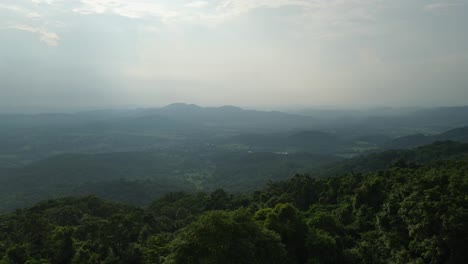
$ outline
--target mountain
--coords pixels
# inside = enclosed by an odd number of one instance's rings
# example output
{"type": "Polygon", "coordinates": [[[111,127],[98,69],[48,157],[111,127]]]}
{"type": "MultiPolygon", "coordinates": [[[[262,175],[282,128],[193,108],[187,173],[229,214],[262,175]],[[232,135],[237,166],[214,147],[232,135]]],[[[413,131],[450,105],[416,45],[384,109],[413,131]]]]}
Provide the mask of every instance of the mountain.
{"type": "Polygon", "coordinates": [[[391,149],[410,148],[432,143],[438,141],[451,141],[468,142],[468,127],[460,127],[462,128],[457,128],[438,134],[434,135],[430,135],[418,134],[401,137],[394,139],[384,144],[384,148],[391,149]]]}
{"type": "Polygon", "coordinates": [[[394,149],[411,148],[427,144],[429,144],[432,142],[437,141],[434,137],[430,136],[427,136],[423,134],[416,134],[412,135],[406,136],[396,138],[385,143],[382,145],[387,149],[394,149]]]}
{"type": "Polygon", "coordinates": [[[333,176],[349,172],[360,173],[387,169],[395,165],[406,166],[420,165],[439,160],[453,160],[468,157],[468,144],[464,143],[448,141],[441,141],[411,149],[405,149],[389,150],[381,152],[364,155],[338,162],[330,165],[326,165],[317,170],[317,175],[322,176],[333,176]]]}
{"type": "Polygon", "coordinates": [[[410,115],[409,119],[416,121],[421,124],[433,124],[433,126],[445,126],[449,125],[456,126],[464,126],[468,125],[468,106],[460,106],[456,107],[443,107],[426,109],[417,111],[410,115]]]}
{"type": "Polygon", "coordinates": [[[440,134],[435,136],[436,139],[440,141],[444,140],[448,140],[464,142],[468,142],[468,126],[464,127],[462,127],[453,129],[440,134]]]}
{"type": "Polygon", "coordinates": [[[0,117],[0,167],[18,167],[59,154],[68,153],[94,154],[99,153],[157,150],[162,151],[173,148],[179,148],[193,144],[221,144],[228,148],[233,147],[249,148],[259,151],[284,152],[298,152],[302,151],[351,157],[361,153],[383,149],[407,148],[429,143],[439,140],[464,140],[464,130],[452,132],[459,135],[452,134],[435,138],[424,135],[435,134],[455,128],[457,124],[463,124],[468,107],[443,108],[410,110],[399,112],[384,110],[375,111],[375,116],[344,117],[336,119],[326,116],[322,118],[271,111],[246,110],[235,106],[203,107],[191,104],[178,103],[159,108],[150,108],[123,110],[104,110],[62,114],[48,114],[26,115],[4,114],[0,117]],[[386,144],[382,143],[386,138],[401,137],[386,144]],[[409,135],[415,135],[409,138],[403,138],[409,135]]]}
{"type": "Polygon", "coordinates": [[[209,107],[202,107],[192,104],[176,103],[161,108],[149,109],[142,112],[141,115],[159,115],[169,117],[172,119],[189,123],[201,124],[210,127],[216,127],[220,128],[256,131],[287,130],[301,128],[313,127],[316,123],[316,119],[301,115],[284,113],[276,111],[268,111],[245,110],[241,108],[233,106],[209,107]]]}
{"type": "Polygon", "coordinates": [[[314,126],[314,120],[309,117],[278,112],[270,112],[247,110],[232,106],[212,107],[203,107],[186,104],[174,104],[161,108],[108,111],[81,112],[73,114],[4,115],[0,115],[0,166],[20,166],[55,155],[63,153],[84,153],[91,154],[96,153],[166,149],[170,147],[187,145],[196,142],[209,142],[215,139],[224,138],[243,133],[270,133],[314,126]]]}
{"type": "Polygon", "coordinates": [[[420,109],[410,109],[403,111],[393,111],[384,114],[378,111],[369,111],[357,116],[343,116],[334,120],[329,120],[327,126],[334,129],[340,134],[360,136],[367,134],[384,134],[388,136],[397,137],[420,133],[426,134],[434,134],[460,127],[468,126],[468,106],[461,106],[459,107],[444,107],[420,109]]]}

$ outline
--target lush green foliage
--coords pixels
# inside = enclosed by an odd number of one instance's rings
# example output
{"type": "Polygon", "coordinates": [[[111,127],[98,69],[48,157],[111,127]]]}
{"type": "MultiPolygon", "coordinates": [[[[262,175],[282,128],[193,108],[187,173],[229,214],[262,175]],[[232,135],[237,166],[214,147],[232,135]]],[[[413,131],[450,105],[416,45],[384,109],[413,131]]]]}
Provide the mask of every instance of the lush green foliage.
{"type": "Polygon", "coordinates": [[[211,145],[199,145],[177,150],[109,153],[89,155],[79,154],[61,155],[19,168],[0,171],[0,212],[10,212],[15,209],[33,205],[39,201],[73,195],[78,196],[93,195],[110,200],[144,207],[167,193],[177,191],[203,191],[208,192],[221,188],[233,193],[243,193],[263,188],[269,180],[284,180],[292,175],[312,172],[314,176],[333,176],[351,172],[367,172],[387,168],[399,163],[419,164],[434,160],[459,158],[468,154],[468,144],[452,142],[439,142],[430,145],[410,150],[392,150],[346,160],[331,156],[306,153],[291,153],[287,155],[269,152],[251,152],[244,150],[223,150],[211,145]]]}
{"type": "Polygon", "coordinates": [[[325,179],[317,179],[304,175],[298,175],[289,180],[270,183],[265,189],[246,196],[231,195],[220,189],[211,193],[171,193],[154,202],[146,209],[103,201],[95,197],[73,198],[46,201],[28,209],[23,209],[0,217],[0,263],[219,263],[463,263],[468,257],[466,246],[468,242],[468,159],[455,160],[442,160],[423,165],[401,162],[388,169],[365,173],[353,173],[325,179]]]}

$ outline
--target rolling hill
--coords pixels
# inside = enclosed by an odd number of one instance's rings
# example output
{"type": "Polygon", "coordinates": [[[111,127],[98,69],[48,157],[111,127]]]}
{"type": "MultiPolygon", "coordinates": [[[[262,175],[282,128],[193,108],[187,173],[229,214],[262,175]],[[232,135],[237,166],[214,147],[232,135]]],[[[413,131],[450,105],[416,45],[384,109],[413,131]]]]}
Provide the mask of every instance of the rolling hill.
{"type": "Polygon", "coordinates": [[[434,135],[430,135],[418,134],[401,137],[394,139],[385,143],[384,143],[383,147],[388,149],[411,148],[432,143],[438,141],[449,141],[468,142],[468,127],[461,127],[457,128],[438,134],[434,135]]]}
{"type": "Polygon", "coordinates": [[[193,149],[185,148],[177,150],[103,153],[99,154],[63,154],[51,157],[22,167],[0,170],[4,172],[0,180],[0,211],[9,210],[31,204],[39,200],[73,194],[94,194],[114,200],[143,205],[148,201],[169,192],[179,190],[213,190],[219,188],[225,188],[230,191],[243,192],[256,189],[265,185],[269,180],[280,179],[299,173],[306,172],[323,165],[337,161],[336,157],[316,154],[298,153],[285,155],[280,153],[264,152],[229,151],[214,149],[208,146],[193,149]],[[135,199],[137,190],[141,190],[141,199],[135,199]],[[129,199],[121,197],[133,197],[129,199]]]}

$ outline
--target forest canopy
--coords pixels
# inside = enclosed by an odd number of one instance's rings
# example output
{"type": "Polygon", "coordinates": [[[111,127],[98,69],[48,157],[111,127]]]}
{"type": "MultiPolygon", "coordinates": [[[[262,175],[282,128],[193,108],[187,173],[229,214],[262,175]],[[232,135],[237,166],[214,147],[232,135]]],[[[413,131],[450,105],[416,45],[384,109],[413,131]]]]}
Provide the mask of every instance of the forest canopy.
{"type": "Polygon", "coordinates": [[[466,247],[468,243],[468,158],[457,159],[433,161],[425,164],[398,162],[386,169],[362,173],[345,173],[335,177],[317,179],[307,175],[297,175],[288,180],[271,182],[262,190],[245,195],[232,195],[220,189],[210,193],[169,193],[146,208],[104,201],[93,196],[75,197],[44,201],[28,209],[20,209],[15,212],[0,216],[0,264],[15,263],[156,263],[461,263],[468,258],[466,247]]]}

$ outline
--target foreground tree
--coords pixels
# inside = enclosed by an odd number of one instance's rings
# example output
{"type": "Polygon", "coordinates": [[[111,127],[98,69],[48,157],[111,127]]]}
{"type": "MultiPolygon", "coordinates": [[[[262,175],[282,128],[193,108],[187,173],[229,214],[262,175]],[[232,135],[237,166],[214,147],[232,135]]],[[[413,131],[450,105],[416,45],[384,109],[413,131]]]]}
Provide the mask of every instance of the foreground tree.
{"type": "Polygon", "coordinates": [[[238,264],[247,263],[252,264],[259,263],[285,263],[285,257],[286,253],[280,238],[277,234],[258,225],[251,217],[250,213],[243,209],[231,212],[219,211],[207,212],[196,221],[186,228],[181,231],[172,243],[172,252],[165,263],[205,264],[226,263],[238,264]]]}

